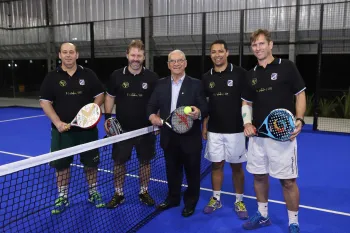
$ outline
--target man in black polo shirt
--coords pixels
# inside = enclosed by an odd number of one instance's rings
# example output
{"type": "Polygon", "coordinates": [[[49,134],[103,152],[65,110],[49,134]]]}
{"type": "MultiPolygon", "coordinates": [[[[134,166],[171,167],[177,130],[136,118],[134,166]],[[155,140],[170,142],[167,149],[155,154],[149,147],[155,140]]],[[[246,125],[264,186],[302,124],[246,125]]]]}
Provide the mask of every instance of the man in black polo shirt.
{"type": "MultiPolygon", "coordinates": [[[[51,150],[52,152],[96,140],[98,140],[98,132],[97,127],[87,130],[77,127],[69,128],[67,124],[71,122],[82,107],[87,104],[93,102],[100,106],[103,102],[104,96],[104,90],[95,73],[91,70],[77,65],[76,61],[78,58],[79,54],[75,45],[71,43],[63,43],[60,48],[59,57],[63,64],[55,70],[48,73],[43,82],[40,91],[40,104],[46,114],[52,122],[51,137],[51,150]]],[[[51,166],[56,169],[56,174],[59,196],[56,200],[52,214],[59,214],[69,205],[68,198],[68,187],[70,175],[70,165],[73,160],[73,155],[50,163],[51,166]]],[[[85,170],[89,187],[89,201],[99,207],[104,207],[100,194],[97,191],[97,167],[99,163],[99,155],[98,150],[92,150],[80,154],[80,158],[85,170]]]]}
{"type": "MultiPolygon", "coordinates": [[[[111,75],[107,89],[107,94],[105,100],[105,112],[106,119],[110,117],[114,104],[116,104],[116,117],[120,124],[124,132],[130,131],[150,126],[146,112],[146,106],[158,79],[158,75],[142,66],[145,59],[145,53],[144,46],[141,40],[134,40],[128,45],[127,52],[128,66],[114,71],[111,75]]],[[[126,171],[125,164],[130,158],[133,147],[135,146],[140,164],[139,177],[140,175],[140,188],[139,197],[141,202],[149,206],[154,205],[154,201],[148,192],[148,185],[150,178],[150,161],[155,155],[155,136],[151,133],[116,143],[113,147],[112,156],[114,161],[115,187],[115,193],[111,201],[107,204],[107,208],[114,208],[122,204],[125,200],[123,189],[124,180],[126,171]]]]}
{"type": "Polygon", "coordinates": [[[209,214],[222,206],[220,199],[220,193],[224,175],[223,172],[225,161],[231,164],[233,181],[237,195],[234,207],[235,211],[240,219],[248,219],[248,214],[243,200],[244,184],[244,172],[242,168],[242,163],[246,161],[245,137],[243,131],[243,123],[241,115],[241,91],[246,83],[245,79],[246,71],[242,68],[236,66],[226,61],[229,53],[225,40],[217,40],[212,43],[210,48],[211,52],[211,57],[214,67],[205,74],[202,79],[206,96],[209,97],[209,116],[204,119],[202,132],[203,138],[208,140],[206,147],[205,158],[212,162],[212,177],[213,195],[208,204],[204,209],[204,213],[209,214]]]}
{"type": "Polygon", "coordinates": [[[273,43],[271,40],[270,33],[266,30],[259,29],[251,34],[251,47],[258,60],[258,64],[248,73],[248,87],[243,93],[242,97],[243,101],[242,110],[244,125],[244,132],[246,136],[251,136],[255,135],[256,127],[260,127],[267,115],[273,110],[279,108],[285,108],[292,112],[296,117],[296,129],[289,141],[283,142],[259,135],[249,138],[247,170],[254,175],[254,184],[258,205],[258,211],[242,226],[249,230],[270,225],[271,223],[268,214],[268,191],[269,187],[268,174],[272,177],[279,179],[282,185],[285,200],[288,211],[289,223],[289,232],[300,232],[298,222],[299,192],[296,180],[298,176],[297,159],[297,145],[296,136],[299,134],[304,123],[303,119],[306,107],[305,88],[304,82],[294,63],[288,60],[273,57],[272,52],[273,43]],[[293,102],[295,96],[295,105],[293,102]]]}

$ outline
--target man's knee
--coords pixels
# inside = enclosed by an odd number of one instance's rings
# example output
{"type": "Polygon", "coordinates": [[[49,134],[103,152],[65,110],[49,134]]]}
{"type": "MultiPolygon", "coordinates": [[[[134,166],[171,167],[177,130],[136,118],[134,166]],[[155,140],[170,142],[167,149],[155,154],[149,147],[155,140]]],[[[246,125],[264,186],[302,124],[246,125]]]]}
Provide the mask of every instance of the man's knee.
{"type": "Polygon", "coordinates": [[[254,180],[258,182],[264,182],[268,180],[268,175],[266,174],[255,174],[254,176],[254,180]]]}
{"type": "Polygon", "coordinates": [[[223,170],[224,164],[226,162],[222,161],[220,162],[213,162],[212,165],[212,170],[214,171],[223,170]]]}
{"type": "Polygon", "coordinates": [[[283,188],[288,189],[289,189],[293,188],[296,184],[296,179],[281,179],[280,182],[283,188]]]}

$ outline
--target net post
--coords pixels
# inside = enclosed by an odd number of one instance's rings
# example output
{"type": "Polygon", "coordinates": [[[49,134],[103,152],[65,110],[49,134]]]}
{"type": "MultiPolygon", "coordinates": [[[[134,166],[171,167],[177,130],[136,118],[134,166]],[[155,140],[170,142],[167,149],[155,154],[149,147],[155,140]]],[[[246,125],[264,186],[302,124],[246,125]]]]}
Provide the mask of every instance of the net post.
{"type": "Polygon", "coordinates": [[[317,68],[316,87],[315,91],[314,108],[313,130],[316,131],[318,128],[318,121],[319,105],[320,91],[320,87],[322,67],[322,49],[323,29],[323,24],[324,8],[324,4],[321,4],[320,13],[320,19],[319,32],[318,49],[317,53],[318,57],[317,68]]]}

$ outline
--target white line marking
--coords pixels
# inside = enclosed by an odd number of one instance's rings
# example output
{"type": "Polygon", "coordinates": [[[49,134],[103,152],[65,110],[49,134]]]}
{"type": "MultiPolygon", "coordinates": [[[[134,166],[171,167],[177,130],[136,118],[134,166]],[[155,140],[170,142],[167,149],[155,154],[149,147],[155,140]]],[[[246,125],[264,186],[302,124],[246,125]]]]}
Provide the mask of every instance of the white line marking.
{"type": "MultiPolygon", "coordinates": [[[[308,209],[323,212],[340,215],[346,216],[350,217],[350,213],[343,212],[326,209],[303,205],[299,205],[300,208],[308,209]]],[[[30,156],[19,154],[8,152],[0,151],[0,153],[3,153],[18,156],[29,158],[33,157],[34,156],[30,156]]],[[[163,180],[151,178],[149,179],[152,181],[166,184],[168,182],[163,180]]],[[[281,201],[268,199],[270,200],[267,200],[272,203],[280,204],[285,205],[286,203],[281,201]]],[[[234,196],[237,194],[235,193],[221,191],[222,194],[234,196]]],[[[98,171],[100,171],[113,174],[113,171],[99,168],[98,171]]],[[[211,192],[213,192],[213,189],[203,188],[201,186],[200,190],[211,192]]],[[[139,176],[137,175],[131,174],[127,174],[125,175],[131,177],[135,178],[139,178],[139,176]]],[[[256,199],[256,197],[252,196],[244,195],[245,198],[252,199],[256,199]]],[[[73,166],[83,168],[83,166],[82,165],[74,164],[70,164],[73,166]]],[[[187,187],[187,185],[183,184],[182,185],[183,187],[187,187]]]]}
{"type": "Polygon", "coordinates": [[[31,116],[27,117],[17,118],[5,120],[0,121],[0,123],[14,121],[27,119],[41,117],[46,116],[44,115],[38,115],[34,116],[31,116]]]}
{"type": "Polygon", "coordinates": [[[4,151],[0,151],[0,153],[12,155],[13,155],[21,157],[30,158],[33,156],[29,156],[21,154],[13,153],[4,151]]]}

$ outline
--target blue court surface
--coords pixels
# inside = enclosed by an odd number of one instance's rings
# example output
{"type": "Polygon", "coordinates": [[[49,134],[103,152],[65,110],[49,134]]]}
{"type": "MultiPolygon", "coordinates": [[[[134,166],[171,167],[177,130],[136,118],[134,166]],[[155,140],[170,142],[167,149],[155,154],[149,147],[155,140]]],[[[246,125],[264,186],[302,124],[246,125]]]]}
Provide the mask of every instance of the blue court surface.
{"type": "MultiPolygon", "coordinates": [[[[298,137],[298,153],[299,175],[298,181],[301,197],[299,215],[299,220],[302,232],[333,233],[343,233],[350,232],[350,183],[348,179],[350,175],[350,135],[340,134],[313,132],[310,126],[306,126],[303,133],[298,137]]],[[[137,198],[137,193],[129,191],[128,201],[134,199],[112,211],[104,209],[97,209],[85,203],[85,193],[80,193],[72,200],[71,207],[62,216],[50,217],[50,210],[44,210],[36,211],[36,203],[53,202],[57,196],[54,180],[54,171],[46,168],[45,172],[31,174],[24,172],[15,174],[11,177],[0,177],[1,191],[0,226],[7,225],[5,229],[0,228],[1,232],[47,232],[48,227],[50,232],[113,232],[112,228],[106,228],[106,226],[122,226],[123,222],[140,221],[138,213],[132,211],[133,205],[140,209],[137,198]],[[4,207],[3,202],[9,199],[13,200],[13,204],[22,207],[21,211],[10,212],[10,207],[4,207]],[[22,187],[20,181],[33,180],[30,187],[22,187]],[[26,205],[21,202],[29,196],[35,200],[26,205]],[[123,211],[123,219],[114,215],[116,210],[123,211]],[[14,190],[22,190],[17,192],[10,194],[14,190]],[[95,219],[104,219],[97,223],[95,219]],[[84,217],[79,213],[84,210],[84,217]],[[83,224],[77,227],[78,222],[83,224]],[[3,217],[5,210],[7,215],[3,217]],[[67,216],[69,210],[69,219],[67,216]]],[[[230,167],[226,166],[222,194],[223,207],[210,215],[205,215],[202,211],[211,196],[211,179],[209,174],[201,183],[202,189],[200,199],[194,215],[185,219],[181,215],[182,206],[162,212],[138,231],[142,233],[151,232],[167,232],[172,233],[179,232],[206,232],[210,233],[219,232],[247,232],[241,228],[243,221],[237,219],[233,210],[233,205],[235,198],[232,184],[230,167]]],[[[41,109],[14,107],[0,108],[0,165],[2,165],[47,153],[50,151],[50,122],[41,109]]],[[[279,181],[271,178],[270,183],[270,191],[269,214],[273,225],[250,232],[281,233],[288,233],[288,218],[279,181]]],[[[152,163],[152,180],[150,184],[150,192],[158,203],[162,201],[166,194],[165,169],[163,158],[157,158],[152,163]]],[[[246,173],[245,194],[245,202],[251,215],[257,210],[252,175],[246,173]]],[[[103,193],[110,193],[110,197],[104,197],[107,201],[113,194],[113,175],[109,172],[101,172],[105,180],[109,180],[108,184],[104,184],[103,193]]],[[[75,182],[76,186],[70,189],[81,190],[86,189],[84,182],[75,182]]],[[[141,212],[146,215],[152,211],[147,207],[142,207],[141,212]]],[[[100,139],[104,136],[101,121],[99,125],[100,139]]],[[[113,169],[112,163],[106,165],[108,171],[113,169]]],[[[126,182],[135,178],[131,175],[126,178],[126,182]]],[[[137,170],[131,171],[127,173],[137,175],[137,170]]],[[[129,189],[137,189],[137,181],[134,186],[129,189]]],[[[84,177],[75,177],[74,179],[84,179],[84,177]]],[[[80,170],[78,166],[71,170],[80,170]]]]}

